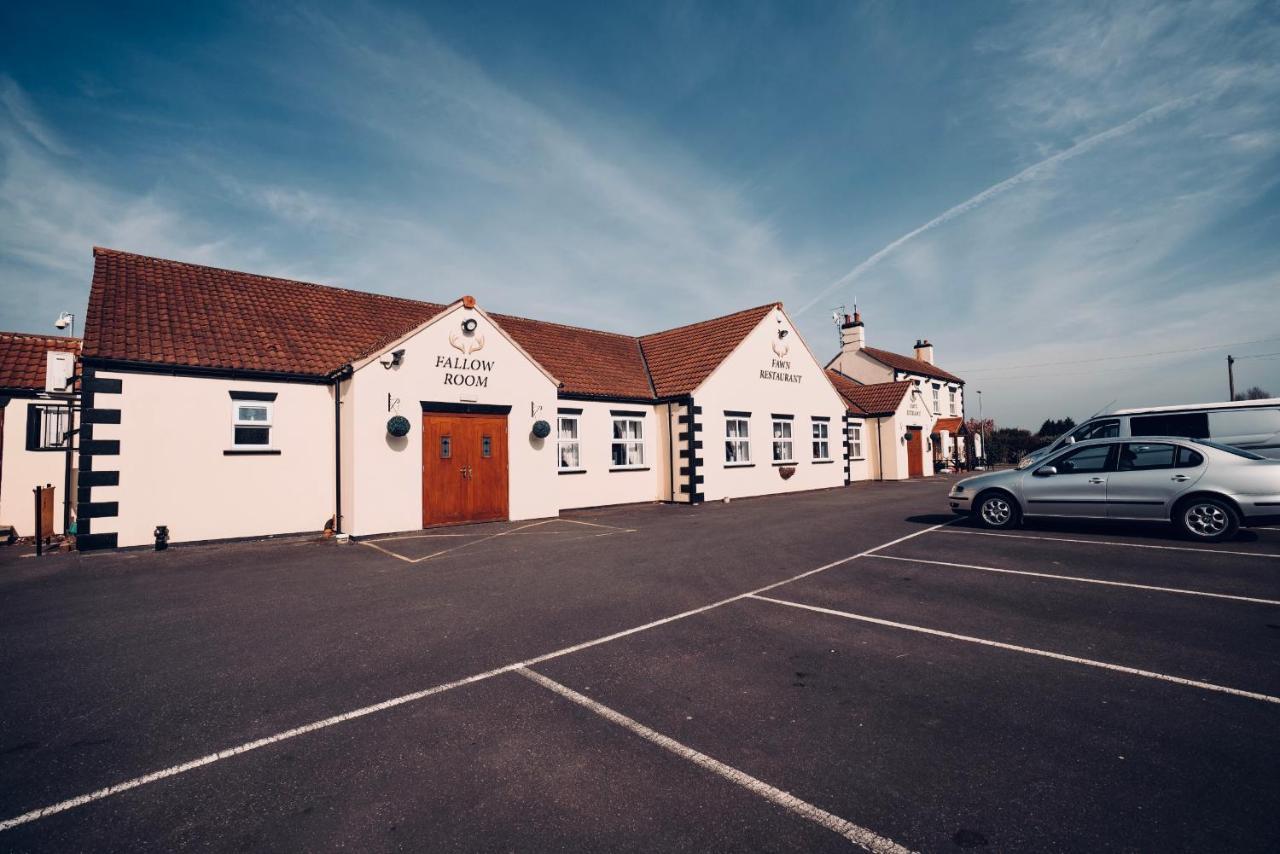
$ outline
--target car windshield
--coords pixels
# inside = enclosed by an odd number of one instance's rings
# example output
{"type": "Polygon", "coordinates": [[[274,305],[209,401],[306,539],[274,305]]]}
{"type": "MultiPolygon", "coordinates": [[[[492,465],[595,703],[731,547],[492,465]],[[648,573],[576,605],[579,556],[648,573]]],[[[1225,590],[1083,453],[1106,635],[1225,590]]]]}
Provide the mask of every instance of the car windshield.
{"type": "Polygon", "coordinates": [[[1204,439],[1193,439],[1196,443],[1251,460],[1265,460],[1266,458],[1260,455],[1235,447],[1204,439]]]}

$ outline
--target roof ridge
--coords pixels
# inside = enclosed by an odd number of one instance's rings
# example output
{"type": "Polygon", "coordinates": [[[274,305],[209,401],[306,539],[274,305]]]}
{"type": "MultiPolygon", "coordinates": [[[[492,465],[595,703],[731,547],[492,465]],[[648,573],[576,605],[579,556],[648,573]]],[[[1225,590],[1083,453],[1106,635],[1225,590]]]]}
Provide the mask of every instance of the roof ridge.
{"type": "Polygon", "coordinates": [[[492,318],[506,318],[534,323],[543,324],[576,331],[582,331],[613,336],[633,340],[638,340],[638,336],[628,335],[624,333],[615,332],[574,325],[504,313],[487,312],[492,318]]]}
{"type": "Polygon", "coordinates": [[[73,343],[77,343],[83,341],[80,337],[49,335],[41,333],[34,333],[15,331],[6,331],[0,330],[0,338],[5,336],[73,343]]]}
{"type": "Polygon", "coordinates": [[[638,337],[644,339],[682,330],[694,326],[726,320],[741,315],[782,306],[781,301],[773,301],[768,303],[742,309],[722,315],[652,332],[638,337]]]}
{"type": "Polygon", "coordinates": [[[137,258],[169,265],[213,271],[301,286],[306,288],[319,289],[399,301],[429,306],[447,307],[448,303],[439,303],[388,294],[290,278],[246,271],[231,268],[165,258],[103,247],[94,245],[92,254],[137,258]]]}

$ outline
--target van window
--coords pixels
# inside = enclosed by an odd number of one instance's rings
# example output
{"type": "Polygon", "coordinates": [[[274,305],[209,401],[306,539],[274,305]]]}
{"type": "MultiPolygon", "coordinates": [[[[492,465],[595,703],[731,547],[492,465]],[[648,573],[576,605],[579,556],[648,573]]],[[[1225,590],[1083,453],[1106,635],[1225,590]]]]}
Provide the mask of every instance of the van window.
{"type": "Polygon", "coordinates": [[[1209,436],[1215,439],[1255,439],[1260,442],[1270,438],[1280,433],[1280,408],[1259,408],[1255,409],[1214,412],[1209,413],[1209,436]]]}
{"type": "Polygon", "coordinates": [[[1119,436],[1119,421],[1112,419],[1088,422],[1075,430],[1072,434],[1077,441],[1102,438],[1114,438],[1119,436]]]}
{"type": "Polygon", "coordinates": [[[1192,413],[1164,413],[1145,416],[1133,416],[1130,421],[1130,436],[1172,436],[1194,438],[1206,438],[1210,437],[1208,415],[1204,412],[1192,413]]]}

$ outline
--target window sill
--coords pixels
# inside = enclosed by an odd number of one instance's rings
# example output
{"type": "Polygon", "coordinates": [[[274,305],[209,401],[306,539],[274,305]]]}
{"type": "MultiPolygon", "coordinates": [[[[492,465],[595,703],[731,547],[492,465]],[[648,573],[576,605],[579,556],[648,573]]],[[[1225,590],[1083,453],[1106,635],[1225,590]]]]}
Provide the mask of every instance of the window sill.
{"type": "Polygon", "coordinates": [[[860,456],[858,457],[853,457],[849,458],[849,461],[852,462],[865,461],[867,458],[860,456]]]}
{"type": "Polygon", "coordinates": [[[797,465],[796,461],[791,460],[789,461],[775,461],[771,464],[774,466],[793,466],[797,465]]]}
{"type": "Polygon", "coordinates": [[[836,461],[833,459],[821,459],[817,460],[812,460],[812,464],[831,464],[836,461]]]}
{"type": "Polygon", "coordinates": [[[559,475],[568,475],[583,474],[587,473],[587,470],[583,468],[561,468],[556,470],[559,475]]]}
{"type": "Polygon", "coordinates": [[[613,467],[609,468],[609,472],[641,471],[640,472],[651,470],[649,466],[623,466],[621,467],[613,467]]]}
{"type": "Polygon", "coordinates": [[[281,454],[281,450],[277,449],[228,449],[223,451],[223,456],[272,456],[281,454]]]}
{"type": "Polygon", "coordinates": [[[738,468],[746,468],[755,467],[756,464],[752,462],[730,463],[726,462],[723,467],[727,469],[738,468]]]}

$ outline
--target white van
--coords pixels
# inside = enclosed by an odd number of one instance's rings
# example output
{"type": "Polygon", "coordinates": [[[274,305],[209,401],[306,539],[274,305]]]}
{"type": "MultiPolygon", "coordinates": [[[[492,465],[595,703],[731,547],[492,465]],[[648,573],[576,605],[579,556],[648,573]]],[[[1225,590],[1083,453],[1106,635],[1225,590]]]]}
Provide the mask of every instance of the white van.
{"type": "Polygon", "coordinates": [[[1280,459],[1280,397],[1258,400],[1127,409],[1095,416],[1047,446],[1029,454],[1020,461],[1019,468],[1023,468],[1071,443],[1088,439],[1139,436],[1168,436],[1205,439],[1251,451],[1265,457],[1280,459]]]}

